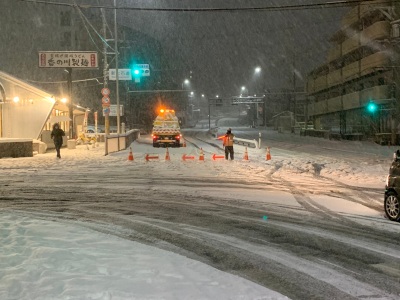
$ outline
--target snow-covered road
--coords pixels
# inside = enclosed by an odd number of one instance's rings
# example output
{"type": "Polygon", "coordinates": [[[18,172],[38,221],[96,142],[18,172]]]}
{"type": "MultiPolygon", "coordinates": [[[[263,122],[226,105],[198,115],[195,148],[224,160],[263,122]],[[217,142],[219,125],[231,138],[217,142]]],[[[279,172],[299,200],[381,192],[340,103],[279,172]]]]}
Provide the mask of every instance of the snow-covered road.
{"type": "MultiPolygon", "coordinates": [[[[211,160],[213,154],[222,154],[221,143],[201,129],[193,129],[185,133],[189,147],[169,150],[171,161],[164,161],[165,149],[153,149],[147,136],[132,143],[134,162],[127,161],[128,150],[103,157],[104,149],[80,146],[75,150],[62,149],[62,160],[56,160],[54,153],[21,159],[0,159],[1,174],[0,211],[77,224],[101,232],[151,245],[189,257],[219,269],[245,278],[293,299],[400,299],[400,225],[385,219],[383,209],[384,182],[390,163],[392,150],[364,142],[343,142],[318,139],[301,139],[297,136],[264,131],[263,149],[248,148],[249,161],[242,161],[244,146],[235,146],[236,161],[211,160]],[[265,161],[265,146],[271,146],[272,161],[265,161]],[[144,158],[148,154],[159,155],[159,158],[147,163],[144,158]],[[182,161],[182,154],[196,156],[195,160],[182,161]],[[198,161],[201,147],[205,153],[205,162],[198,161]]],[[[233,133],[249,138],[258,137],[258,131],[238,127],[233,133]]]]}

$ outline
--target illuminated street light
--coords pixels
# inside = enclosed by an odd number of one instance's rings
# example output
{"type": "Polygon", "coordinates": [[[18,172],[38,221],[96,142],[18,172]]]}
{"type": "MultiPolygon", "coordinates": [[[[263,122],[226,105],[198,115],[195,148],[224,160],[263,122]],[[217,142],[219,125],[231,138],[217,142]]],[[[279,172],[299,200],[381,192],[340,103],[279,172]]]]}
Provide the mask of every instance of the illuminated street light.
{"type": "Polygon", "coordinates": [[[13,98],[13,100],[16,104],[17,103],[20,101],[20,98],[16,96],[16,97],[13,98]]]}
{"type": "Polygon", "coordinates": [[[62,98],[61,101],[62,103],[66,103],[67,102],[67,98],[62,98]]]}
{"type": "Polygon", "coordinates": [[[184,90],[184,85],[189,85],[190,83],[191,82],[187,79],[185,79],[182,84],[182,90],[184,90]]]}
{"type": "Polygon", "coordinates": [[[260,73],[261,71],[261,67],[256,67],[255,69],[255,73],[260,73]]]}
{"type": "Polygon", "coordinates": [[[204,98],[206,96],[203,94],[200,96],[204,98]]]}
{"type": "Polygon", "coordinates": [[[194,94],[193,90],[190,94],[193,96],[194,94]]]}
{"type": "Polygon", "coordinates": [[[245,85],[244,87],[243,85],[241,88],[242,91],[245,91],[246,89],[245,85]]]}

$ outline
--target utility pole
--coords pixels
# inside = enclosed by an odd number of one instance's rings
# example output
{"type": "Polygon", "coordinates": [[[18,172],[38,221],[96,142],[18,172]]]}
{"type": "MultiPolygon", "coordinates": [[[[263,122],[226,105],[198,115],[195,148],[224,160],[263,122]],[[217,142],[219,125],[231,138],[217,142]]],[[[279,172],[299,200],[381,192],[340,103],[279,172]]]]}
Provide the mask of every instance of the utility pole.
{"type": "Polygon", "coordinates": [[[70,118],[69,125],[69,139],[74,139],[74,128],[73,109],[72,90],[72,68],[68,67],[70,68],[66,68],[67,76],[67,86],[69,97],[69,120],[70,118]]]}
{"type": "Polygon", "coordinates": [[[208,100],[208,117],[209,129],[211,129],[211,105],[209,99],[208,100]]]}
{"type": "MultiPolygon", "coordinates": [[[[103,43],[103,53],[104,59],[103,72],[104,80],[103,78],[104,84],[104,88],[108,88],[108,79],[107,75],[108,69],[108,64],[107,53],[108,47],[106,43],[103,43]]],[[[103,20],[103,28],[102,26],[104,40],[106,40],[107,26],[105,16],[105,9],[101,7],[102,22],[103,20]]],[[[105,113],[104,115],[105,119],[105,134],[109,136],[109,113],[105,113]]]]}
{"type": "Polygon", "coordinates": [[[296,57],[294,52],[293,57],[293,88],[294,110],[293,108],[294,114],[294,126],[296,126],[297,114],[297,106],[296,89],[296,57]]]}
{"type": "Polygon", "coordinates": [[[118,58],[119,60],[118,53],[118,42],[117,21],[117,4],[116,0],[114,0],[114,33],[115,51],[116,71],[116,91],[117,111],[117,133],[120,134],[120,110],[119,91],[119,77],[118,58]]]}

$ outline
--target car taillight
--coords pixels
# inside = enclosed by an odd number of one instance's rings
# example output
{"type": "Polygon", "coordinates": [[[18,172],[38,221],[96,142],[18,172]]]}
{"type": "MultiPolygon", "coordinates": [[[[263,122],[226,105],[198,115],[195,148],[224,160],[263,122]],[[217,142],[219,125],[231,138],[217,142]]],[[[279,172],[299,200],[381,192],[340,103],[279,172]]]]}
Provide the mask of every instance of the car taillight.
{"type": "Polygon", "coordinates": [[[153,140],[158,138],[158,136],[156,135],[152,135],[153,140]]]}
{"type": "Polygon", "coordinates": [[[179,135],[174,138],[179,139],[180,139],[180,135],[179,135]]]}

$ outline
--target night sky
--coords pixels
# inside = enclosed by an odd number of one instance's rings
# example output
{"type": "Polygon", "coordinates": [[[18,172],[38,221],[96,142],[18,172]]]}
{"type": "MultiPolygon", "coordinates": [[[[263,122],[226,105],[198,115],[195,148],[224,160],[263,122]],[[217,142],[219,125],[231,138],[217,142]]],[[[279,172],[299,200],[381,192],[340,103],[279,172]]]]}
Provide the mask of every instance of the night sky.
{"type": "MultiPolygon", "coordinates": [[[[144,33],[160,41],[164,54],[161,70],[164,77],[164,82],[172,83],[171,89],[177,89],[186,78],[190,78],[190,85],[186,88],[195,91],[198,95],[203,93],[210,97],[220,94],[224,98],[239,94],[242,86],[246,86],[248,94],[261,93],[267,89],[293,88],[294,76],[298,88],[304,87],[307,74],[314,68],[325,62],[330,44],[329,40],[333,33],[340,29],[340,20],[349,8],[329,8],[267,11],[205,12],[173,12],[137,11],[126,9],[117,9],[118,23],[144,33]],[[261,74],[255,75],[254,70],[257,66],[262,68],[261,74]]],[[[329,2],[325,0],[150,0],[117,0],[118,7],[175,8],[229,8],[298,5],[329,2]]],[[[106,12],[110,27],[113,28],[114,0],[52,0],[50,5],[57,3],[86,5],[107,6],[106,12]]],[[[83,7],[83,12],[89,15],[91,11],[83,7]]]]}
{"type": "MultiPolygon", "coordinates": [[[[178,81],[189,77],[189,70],[192,70],[191,88],[207,95],[221,94],[228,97],[239,93],[241,86],[245,85],[252,94],[266,89],[293,88],[293,70],[296,70],[296,83],[298,87],[304,86],[304,80],[309,71],[325,61],[331,35],[340,28],[340,20],[348,8],[326,8],[324,9],[307,9],[287,11],[233,12],[141,12],[126,10],[118,11],[120,22],[133,28],[146,33],[162,42],[162,46],[170,59],[164,67],[171,69],[170,76],[176,76],[178,81]],[[262,77],[256,77],[253,70],[257,65],[263,69],[262,77]]],[[[186,7],[216,8],[237,7],[256,7],[274,5],[289,5],[327,2],[325,1],[299,1],[291,0],[261,1],[209,0],[129,1],[117,1],[120,6],[169,8],[186,7]]]]}

